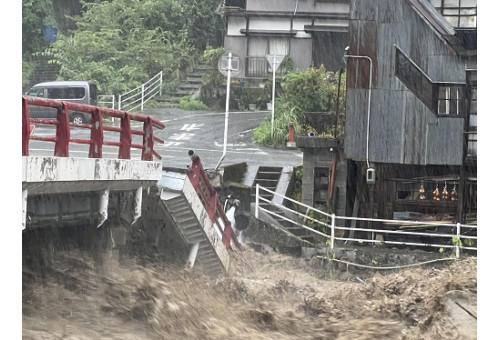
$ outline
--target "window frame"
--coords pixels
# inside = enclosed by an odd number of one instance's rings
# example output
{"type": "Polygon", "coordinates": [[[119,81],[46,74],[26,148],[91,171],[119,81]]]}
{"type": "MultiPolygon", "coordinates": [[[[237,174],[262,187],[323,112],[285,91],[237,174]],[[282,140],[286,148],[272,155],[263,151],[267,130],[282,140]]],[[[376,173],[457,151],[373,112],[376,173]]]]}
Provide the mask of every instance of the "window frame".
{"type": "Polygon", "coordinates": [[[463,117],[467,114],[466,99],[466,84],[449,82],[433,82],[423,70],[397,46],[395,44],[395,76],[438,117],[463,117]],[[450,94],[449,98],[440,96],[443,89],[450,89],[450,94]],[[451,93],[452,88],[456,90],[457,98],[452,98],[451,93]],[[455,110],[452,110],[452,100],[456,100],[455,110]],[[442,111],[442,104],[445,104],[445,109],[442,111]],[[460,93],[460,98],[458,98],[458,93],[460,93]]]}

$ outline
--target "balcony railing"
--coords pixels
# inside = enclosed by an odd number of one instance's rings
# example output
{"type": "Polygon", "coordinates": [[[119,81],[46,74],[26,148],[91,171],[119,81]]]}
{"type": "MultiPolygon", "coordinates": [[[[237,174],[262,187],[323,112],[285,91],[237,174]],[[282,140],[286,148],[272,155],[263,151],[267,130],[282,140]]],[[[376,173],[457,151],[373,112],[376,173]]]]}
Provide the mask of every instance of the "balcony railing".
{"type": "MultiPolygon", "coordinates": [[[[246,71],[245,73],[246,77],[266,78],[272,73],[272,69],[268,62],[266,57],[250,56],[246,56],[246,71]]],[[[282,63],[276,71],[276,75],[283,75],[286,71],[282,63]]]]}

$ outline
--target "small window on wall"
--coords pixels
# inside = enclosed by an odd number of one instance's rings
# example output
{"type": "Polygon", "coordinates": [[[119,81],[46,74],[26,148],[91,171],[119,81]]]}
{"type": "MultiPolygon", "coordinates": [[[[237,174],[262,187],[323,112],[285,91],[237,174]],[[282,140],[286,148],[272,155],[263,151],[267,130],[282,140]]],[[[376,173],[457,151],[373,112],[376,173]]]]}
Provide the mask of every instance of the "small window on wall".
{"type": "Polygon", "coordinates": [[[248,56],[260,56],[264,57],[269,54],[277,54],[288,55],[288,39],[286,38],[270,37],[272,38],[260,37],[251,37],[249,40],[248,56]]]}
{"type": "Polygon", "coordinates": [[[398,48],[396,46],[396,53],[395,74],[412,93],[418,98],[430,109],[437,115],[448,116],[466,115],[465,84],[437,83],[433,82],[413,61],[398,48]]]}
{"type": "Polygon", "coordinates": [[[287,55],[289,51],[289,42],[287,38],[275,37],[249,37],[248,54],[246,62],[246,76],[250,77],[255,76],[265,77],[268,74],[273,72],[267,60],[266,55],[271,54],[276,54],[287,55]]]}
{"type": "Polygon", "coordinates": [[[438,84],[438,115],[457,115],[464,114],[466,109],[465,107],[464,92],[465,88],[462,86],[455,86],[443,84],[438,84]]]}

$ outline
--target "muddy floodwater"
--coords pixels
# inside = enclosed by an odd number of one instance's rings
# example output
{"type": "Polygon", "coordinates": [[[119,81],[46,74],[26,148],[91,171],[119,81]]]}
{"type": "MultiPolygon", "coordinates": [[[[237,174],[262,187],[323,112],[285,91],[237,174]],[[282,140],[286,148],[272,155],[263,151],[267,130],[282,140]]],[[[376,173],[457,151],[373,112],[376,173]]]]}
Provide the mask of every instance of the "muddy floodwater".
{"type": "Polygon", "coordinates": [[[477,266],[475,257],[465,258],[436,266],[416,267],[385,273],[373,272],[354,279],[340,280],[328,275],[320,268],[311,266],[307,260],[278,253],[268,249],[260,253],[251,248],[233,255],[232,267],[227,275],[216,278],[205,277],[196,269],[188,271],[181,266],[169,265],[154,256],[137,256],[130,252],[116,250],[96,256],[91,250],[57,249],[41,245],[39,249],[23,249],[22,335],[24,339],[233,339],[344,339],[476,339],[475,313],[477,286],[477,266]]]}

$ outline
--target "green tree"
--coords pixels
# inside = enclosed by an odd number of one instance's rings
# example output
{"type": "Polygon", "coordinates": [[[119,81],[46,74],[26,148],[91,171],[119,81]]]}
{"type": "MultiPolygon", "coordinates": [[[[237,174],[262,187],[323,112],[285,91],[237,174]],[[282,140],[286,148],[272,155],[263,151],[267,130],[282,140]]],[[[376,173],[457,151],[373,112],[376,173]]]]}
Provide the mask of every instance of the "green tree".
{"type": "Polygon", "coordinates": [[[173,80],[182,72],[186,71],[196,55],[193,48],[188,42],[181,5],[176,0],[115,0],[96,3],[82,2],[84,11],[81,17],[74,18],[77,28],[72,35],[61,36],[53,46],[56,58],[61,64],[61,76],[65,79],[86,79],[96,82],[102,94],[118,94],[139,85],[163,69],[165,75],[173,80]]]}
{"type": "Polygon", "coordinates": [[[48,23],[53,20],[50,15],[52,7],[52,3],[51,0],[22,0],[22,50],[23,56],[45,49],[48,45],[48,43],[44,41],[42,33],[43,25],[48,23]]]}
{"type": "Polygon", "coordinates": [[[187,32],[187,38],[198,51],[202,52],[210,46],[221,47],[223,43],[224,27],[223,22],[221,17],[215,14],[215,11],[221,0],[206,0],[202,1],[196,0],[181,0],[182,13],[185,19],[185,25],[187,32]]]}

